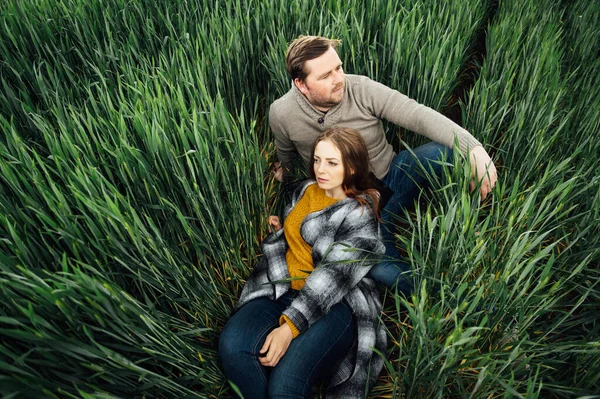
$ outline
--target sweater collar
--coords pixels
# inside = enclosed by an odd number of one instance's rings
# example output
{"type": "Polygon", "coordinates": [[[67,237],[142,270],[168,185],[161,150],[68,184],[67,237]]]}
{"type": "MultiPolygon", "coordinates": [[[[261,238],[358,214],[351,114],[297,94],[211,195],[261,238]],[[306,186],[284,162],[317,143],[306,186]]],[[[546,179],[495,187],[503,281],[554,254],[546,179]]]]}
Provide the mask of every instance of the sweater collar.
{"type": "Polygon", "coordinates": [[[324,123],[319,123],[323,130],[336,125],[342,114],[341,109],[346,102],[349,94],[349,85],[348,78],[345,76],[344,97],[340,103],[331,108],[325,113],[314,107],[296,86],[292,81],[292,89],[291,89],[298,104],[308,117],[318,123],[319,119],[323,118],[324,123]]]}

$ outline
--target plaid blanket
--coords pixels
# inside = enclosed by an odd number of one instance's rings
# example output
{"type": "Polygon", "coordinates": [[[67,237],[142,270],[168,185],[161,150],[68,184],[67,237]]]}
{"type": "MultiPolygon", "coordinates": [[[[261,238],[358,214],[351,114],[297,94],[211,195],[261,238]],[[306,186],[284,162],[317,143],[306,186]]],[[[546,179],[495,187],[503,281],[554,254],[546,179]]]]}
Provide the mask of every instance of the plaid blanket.
{"type": "MultiPolygon", "coordinates": [[[[386,336],[383,327],[378,324],[378,317],[382,309],[379,292],[374,282],[365,276],[385,251],[378,224],[369,207],[362,207],[355,199],[346,198],[320,211],[309,214],[302,222],[301,235],[312,248],[314,269],[288,309],[282,312],[290,318],[301,333],[326,314],[333,305],[344,299],[352,309],[357,323],[357,338],[351,350],[336,368],[327,391],[327,398],[364,398],[374,383],[383,365],[383,359],[372,351],[373,347],[385,354],[386,346],[386,336]]],[[[263,255],[244,287],[237,308],[258,297],[268,297],[275,300],[289,290],[290,286],[285,254],[287,246],[282,229],[266,237],[262,244],[263,255]]],[[[283,215],[287,217],[313,180],[308,180],[296,189],[283,215]]]]}

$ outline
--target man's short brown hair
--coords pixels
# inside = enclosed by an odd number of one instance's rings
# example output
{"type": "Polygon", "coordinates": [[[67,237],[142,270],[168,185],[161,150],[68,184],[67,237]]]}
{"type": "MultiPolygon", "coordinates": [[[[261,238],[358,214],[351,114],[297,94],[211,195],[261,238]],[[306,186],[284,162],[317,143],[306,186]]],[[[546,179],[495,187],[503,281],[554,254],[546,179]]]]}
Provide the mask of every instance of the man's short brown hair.
{"type": "Polygon", "coordinates": [[[317,58],[327,52],[330,47],[335,49],[341,44],[341,40],[335,39],[331,39],[319,36],[300,36],[289,45],[286,55],[286,67],[288,74],[292,80],[299,79],[303,81],[309,73],[305,69],[305,62],[317,58]]]}

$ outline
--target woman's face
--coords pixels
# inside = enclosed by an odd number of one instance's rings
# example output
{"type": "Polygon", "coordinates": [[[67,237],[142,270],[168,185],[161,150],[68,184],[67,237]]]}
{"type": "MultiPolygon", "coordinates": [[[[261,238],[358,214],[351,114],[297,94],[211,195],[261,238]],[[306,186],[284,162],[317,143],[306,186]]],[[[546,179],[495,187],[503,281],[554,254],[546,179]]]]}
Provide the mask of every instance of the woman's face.
{"type": "Polygon", "coordinates": [[[335,145],[330,140],[322,140],[316,145],[314,155],[314,170],[317,181],[319,187],[325,190],[326,194],[330,197],[340,199],[347,198],[342,188],[342,184],[344,180],[344,167],[342,161],[342,157],[341,153],[335,145]]]}

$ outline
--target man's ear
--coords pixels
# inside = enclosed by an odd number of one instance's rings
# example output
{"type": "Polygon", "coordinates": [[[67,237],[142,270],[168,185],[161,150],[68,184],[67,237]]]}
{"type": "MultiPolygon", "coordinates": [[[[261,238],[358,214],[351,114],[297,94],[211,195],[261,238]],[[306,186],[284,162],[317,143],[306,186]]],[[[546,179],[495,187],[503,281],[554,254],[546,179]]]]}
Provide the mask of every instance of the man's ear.
{"type": "Polygon", "coordinates": [[[294,81],[294,83],[299,90],[300,90],[302,94],[306,94],[308,91],[308,90],[304,82],[304,81],[299,78],[295,78],[294,81]]]}

